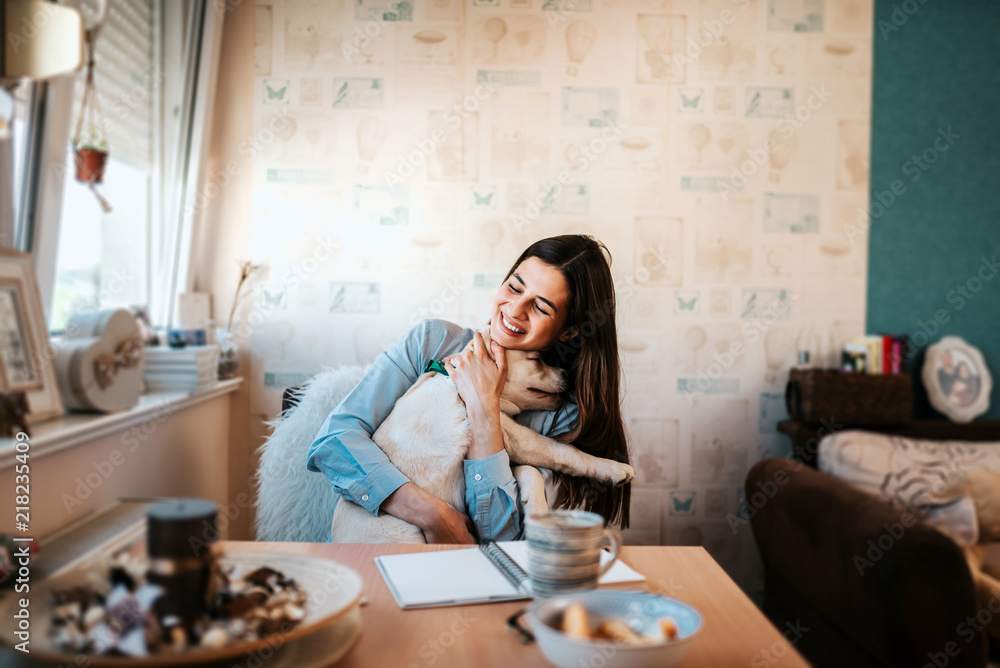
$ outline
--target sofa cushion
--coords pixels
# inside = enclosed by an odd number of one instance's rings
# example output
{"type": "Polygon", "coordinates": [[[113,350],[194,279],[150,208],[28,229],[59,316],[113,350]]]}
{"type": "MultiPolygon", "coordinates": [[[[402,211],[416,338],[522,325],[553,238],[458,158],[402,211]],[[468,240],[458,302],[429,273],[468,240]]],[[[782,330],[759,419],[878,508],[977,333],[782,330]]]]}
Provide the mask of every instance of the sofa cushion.
{"type": "Polygon", "coordinates": [[[974,469],[985,469],[1000,473],[1000,443],[949,441],[927,441],[862,431],[850,430],[823,437],[819,447],[817,466],[822,471],[850,482],[860,488],[884,499],[895,507],[908,510],[947,535],[960,545],[967,546],[978,542],[979,534],[974,503],[968,495],[943,494],[960,480],[964,472],[974,469]]]}

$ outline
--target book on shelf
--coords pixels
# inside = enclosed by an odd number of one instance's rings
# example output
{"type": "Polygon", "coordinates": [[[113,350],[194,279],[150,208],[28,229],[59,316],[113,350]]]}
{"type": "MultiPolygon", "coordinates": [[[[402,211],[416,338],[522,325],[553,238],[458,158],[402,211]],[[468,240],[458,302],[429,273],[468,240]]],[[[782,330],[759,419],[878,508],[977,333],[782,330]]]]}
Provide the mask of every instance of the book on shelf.
{"type": "Polygon", "coordinates": [[[194,361],[199,362],[219,356],[219,348],[218,344],[187,346],[183,348],[171,348],[167,346],[152,346],[144,348],[144,355],[147,363],[177,363],[194,361]]]}
{"type": "Polygon", "coordinates": [[[856,337],[845,344],[842,356],[842,370],[846,372],[861,373],[872,375],[888,375],[905,373],[905,352],[907,345],[907,335],[899,335],[881,334],[856,337]]]}

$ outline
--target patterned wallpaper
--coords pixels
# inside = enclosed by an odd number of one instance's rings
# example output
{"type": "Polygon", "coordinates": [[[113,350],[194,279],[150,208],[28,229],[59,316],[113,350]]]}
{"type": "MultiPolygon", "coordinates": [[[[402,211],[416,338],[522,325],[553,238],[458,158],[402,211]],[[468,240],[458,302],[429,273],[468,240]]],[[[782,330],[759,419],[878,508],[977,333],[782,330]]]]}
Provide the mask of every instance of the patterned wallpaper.
{"type": "Polygon", "coordinates": [[[783,386],[798,349],[808,348],[818,363],[835,363],[840,342],[864,330],[867,240],[856,233],[867,209],[872,24],[870,0],[352,0],[280,0],[255,5],[255,133],[240,149],[254,162],[253,258],[267,267],[243,316],[252,329],[252,413],[275,415],[281,391],[329,365],[367,363],[419,318],[440,317],[471,326],[483,323],[502,275],[523,248],[540,237],[571,232],[594,234],[613,252],[626,392],[624,399],[637,473],[628,542],[646,544],[701,544],[751,594],[760,588],[760,571],[749,528],[726,520],[741,507],[744,476],[754,461],[787,451],[774,426],[783,416],[783,386]]]}

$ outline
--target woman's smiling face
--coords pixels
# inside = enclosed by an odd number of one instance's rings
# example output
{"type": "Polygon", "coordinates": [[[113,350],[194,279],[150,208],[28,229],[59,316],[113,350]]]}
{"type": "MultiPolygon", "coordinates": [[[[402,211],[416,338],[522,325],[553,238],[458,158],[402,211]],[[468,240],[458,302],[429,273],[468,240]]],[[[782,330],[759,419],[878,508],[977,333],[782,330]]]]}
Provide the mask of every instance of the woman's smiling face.
{"type": "Polygon", "coordinates": [[[493,340],[508,349],[533,351],[546,349],[559,338],[568,339],[570,334],[565,325],[569,308],[569,289],[565,279],[559,270],[536,257],[529,257],[520,264],[498,291],[492,312],[490,333],[493,340]]]}

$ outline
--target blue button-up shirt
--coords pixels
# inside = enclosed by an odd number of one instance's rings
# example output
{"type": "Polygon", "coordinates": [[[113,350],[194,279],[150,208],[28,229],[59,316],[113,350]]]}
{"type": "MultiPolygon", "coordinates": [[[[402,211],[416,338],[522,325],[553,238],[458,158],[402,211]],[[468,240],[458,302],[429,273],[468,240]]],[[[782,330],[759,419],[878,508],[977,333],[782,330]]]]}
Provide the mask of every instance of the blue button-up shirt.
{"type": "MultiPolygon", "coordinates": [[[[397,401],[417,381],[430,359],[441,359],[461,351],[474,336],[476,330],[464,328],[445,321],[432,319],[421,321],[378,358],[362,381],[330,414],[308,450],[307,469],[325,474],[338,494],[377,515],[384,500],[408,480],[372,440],[373,433],[389,414],[397,401]]],[[[464,461],[467,511],[477,529],[480,540],[509,540],[521,538],[523,511],[507,451],[501,450],[488,458],[464,461]]],[[[558,411],[525,411],[514,417],[517,422],[543,435],[554,436],[571,431],[577,419],[578,409],[574,403],[566,402],[558,411]]]]}

